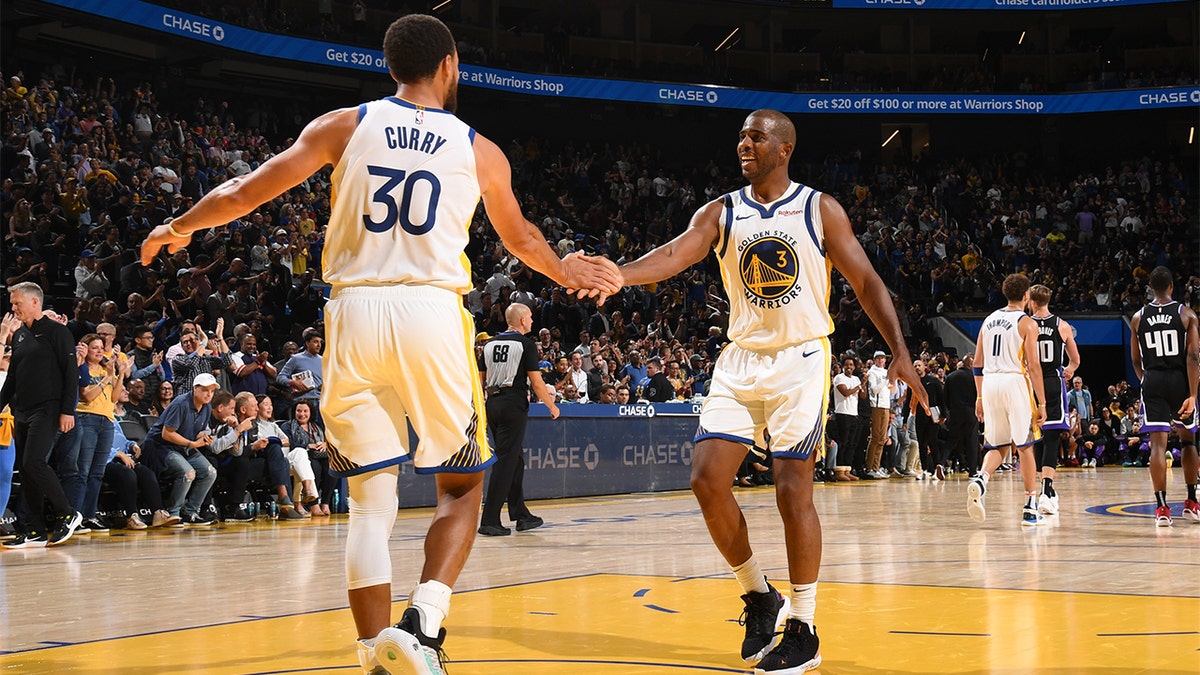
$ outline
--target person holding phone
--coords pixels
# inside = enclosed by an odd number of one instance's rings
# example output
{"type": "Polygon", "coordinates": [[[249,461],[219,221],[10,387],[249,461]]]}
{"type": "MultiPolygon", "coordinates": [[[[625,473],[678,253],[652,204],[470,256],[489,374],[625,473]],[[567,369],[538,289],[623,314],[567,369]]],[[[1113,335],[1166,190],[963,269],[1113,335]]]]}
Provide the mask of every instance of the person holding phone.
{"type": "Polygon", "coordinates": [[[179,342],[184,353],[171,359],[171,366],[176,396],[192,391],[192,384],[196,377],[202,374],[212,374],[231,367],[233,362],[223,336],[224,320],[218,319],[216,325],[216,334],[210,339],[203,330],[197,327],[194,333],[183,333],[179,342]]]}

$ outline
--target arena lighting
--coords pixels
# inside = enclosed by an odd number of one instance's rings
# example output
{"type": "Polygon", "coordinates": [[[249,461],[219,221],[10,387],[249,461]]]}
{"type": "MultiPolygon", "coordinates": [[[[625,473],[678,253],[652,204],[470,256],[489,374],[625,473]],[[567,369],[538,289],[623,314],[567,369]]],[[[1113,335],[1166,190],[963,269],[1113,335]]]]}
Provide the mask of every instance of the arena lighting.
{"type": "Polygon", "coordinates": [[[1189,145],[1194,143],[1195,135],[1195,130],[1196,130],[1195,126],[1191,126],[1189,133],[1189,139],[1188,143],[1189,145]]]}
{"type": "Polygon", "coordinates": [[[437,11],[454,1],[452,0],[444,0],[433,7],[431,11],[437,11]]]}
{"type": "Polygon", "coordinates": [[[718,52],[727,44],[732,37],[740,31],[740,27],[735,27],[731,32],[714,50],[714,52],[718,52]]]}
{"type": "Polygon", "coordinates": [[[891,134],[887,140],[885,140],[881,146],[881,149],[889,144],[899,133],[899,128],[891,134]]]}
{"type": "Polygon", "coordinates": [[[1022,32],[1018,40],[1018,45],[1024,44],[1023,43],[1023,41],[1026,35],[1026,31],[1022,31],[1022,32]]]}

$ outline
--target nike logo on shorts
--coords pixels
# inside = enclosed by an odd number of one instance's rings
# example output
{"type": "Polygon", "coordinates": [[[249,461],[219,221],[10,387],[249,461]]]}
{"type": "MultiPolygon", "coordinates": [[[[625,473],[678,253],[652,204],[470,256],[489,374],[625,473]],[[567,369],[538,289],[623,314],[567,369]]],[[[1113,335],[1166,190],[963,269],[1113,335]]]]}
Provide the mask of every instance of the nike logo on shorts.
{"type": "Polygon", "coordinates": [[[814,349],[814,350],[810,352],[802,353],[802,358],[807,358],[819,352],[821,350],[819,349],[814,349]]]}

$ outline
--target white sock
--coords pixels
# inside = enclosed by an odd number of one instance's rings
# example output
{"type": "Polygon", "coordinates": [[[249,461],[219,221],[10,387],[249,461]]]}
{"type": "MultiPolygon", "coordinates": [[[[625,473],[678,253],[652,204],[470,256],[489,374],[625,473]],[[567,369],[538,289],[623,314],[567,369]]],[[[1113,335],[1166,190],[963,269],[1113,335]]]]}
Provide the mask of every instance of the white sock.
{"type": "Polygon", "coordinates": [[[452,589],[444,584],[435,580],[431,580],[418,584],[410,597],[409,604],[417,609],[421,618],[420,630],[428,637],[437,638],[442,622],[448,614],[452,589]]]}
{"type": "Polygon", "coordinates": [[[985,471],[981,471],[979,475],[984,485],[986,486],[990,480],[990,474],[985,471]]]}
{"type": "Polygon", "coordinates": [[[812,627],[814,622],[816,604],[817,582],[806,584],[793,584],[791,605],[788,618],[795,618],[812,627]]]}
{"type": "Polygon", "coordinates": [[[746,593],[754,592],[761,593],[769,592],[769,587],[758,563],[753,554],[749,559],[740,565],[731,568],[743,590],[746,593]]]}

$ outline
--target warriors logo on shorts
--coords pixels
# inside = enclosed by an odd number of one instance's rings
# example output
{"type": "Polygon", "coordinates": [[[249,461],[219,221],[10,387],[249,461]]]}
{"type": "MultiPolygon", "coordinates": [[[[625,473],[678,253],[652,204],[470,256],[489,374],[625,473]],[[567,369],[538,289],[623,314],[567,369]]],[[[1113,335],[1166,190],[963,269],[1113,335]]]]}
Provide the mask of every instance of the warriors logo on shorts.
{"type": "Polygon", "coordinates": [[[798,276],[797,256],[794,248],[782,239],[773,236],[761,239],[748,246],[742,251],[739,266],[742,281],[748,292],[760,299],[769,300],[779,298],[793,289],[798,276]]]}

